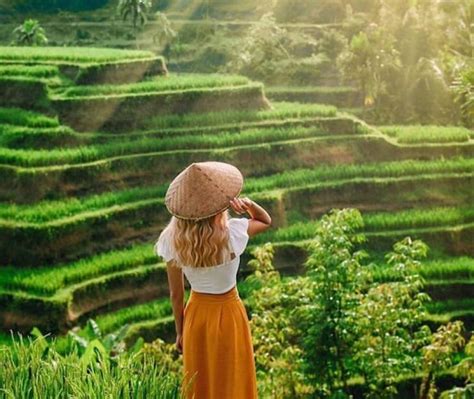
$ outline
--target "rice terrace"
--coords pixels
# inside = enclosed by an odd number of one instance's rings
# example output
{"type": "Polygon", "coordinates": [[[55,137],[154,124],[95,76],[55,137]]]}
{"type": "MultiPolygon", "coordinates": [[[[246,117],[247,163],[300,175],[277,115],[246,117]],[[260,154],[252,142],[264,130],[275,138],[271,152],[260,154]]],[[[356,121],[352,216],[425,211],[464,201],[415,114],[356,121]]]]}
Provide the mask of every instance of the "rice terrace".
{"type": "MultiPolygon", "coordinates": [[[[272,228],[252,238],[241,257],[236,284],[250,320],[254,348],[259,399],[331,398],[474,399],[474,71],[473,48],[474,2],[470,0],[265,0],[260,2],[225,0],[73,0],[0,0],[0,398],[185,398],[182,383],[182,355],[175,350],[176,328],[165,261],[154,252],[154,243],[170,218],[164,199],[171,180],[191,163],[211,160],[229,163],[239,168],[245,179],[241,195],[260,203],[272,217],[272,228]]],[[[186,300],[191,288],[185,278],[186,300]]]]}

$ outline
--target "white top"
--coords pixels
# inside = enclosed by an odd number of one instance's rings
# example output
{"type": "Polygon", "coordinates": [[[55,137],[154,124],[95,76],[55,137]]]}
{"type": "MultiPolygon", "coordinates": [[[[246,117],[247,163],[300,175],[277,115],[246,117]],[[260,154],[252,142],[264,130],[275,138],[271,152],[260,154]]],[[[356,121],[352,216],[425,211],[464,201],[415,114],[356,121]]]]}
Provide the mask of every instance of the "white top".
{"type": "MultiPolygon", "coordinates": [[[[240,256],[244,251],[247,245],[249,238],[247,231],[248,229],[249,219],[245,218],[232,218],[228,219],[229,227],[230,246],[235,254],[235,258],[229,261],[214,266],[202,267],[182,266],[182,270],[190,284],[192,290],[198,292],[220,294],[228,291],[236,284],[237,278],[237,273],[240,261],[240,256]]],[[[155,252],[167,262],[174,258],[173,249],[171,245],[168,236],[162,232],[155,246],[155,252]]]]}

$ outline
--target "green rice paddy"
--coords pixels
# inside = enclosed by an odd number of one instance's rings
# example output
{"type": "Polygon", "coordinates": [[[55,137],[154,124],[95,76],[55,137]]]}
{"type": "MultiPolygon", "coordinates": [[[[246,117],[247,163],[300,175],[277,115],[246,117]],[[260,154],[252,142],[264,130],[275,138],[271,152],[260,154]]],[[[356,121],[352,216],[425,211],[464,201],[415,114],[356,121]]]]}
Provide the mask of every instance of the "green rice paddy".
{"type": "MultiPolygon", "coordinates": [[[[296,143],[303,149],[309,141],[337,140],[338,145],[330,148],[334,163],[322,163],[308,152],[300,151],[298,156],[306,157],[308,167],[276,168],[270,173],[258,171],[246,176],[242,195],[282,206],[290,202],[296,208],[286,210],[287,222],[251,239],[245,255],[246,260],[252,248],[268,241],[274,242],[285,262],[295,268],[292,252],[305,247],[315,234],[317,220],[306,217],[305,201],[313,200],[324,190],[332,195],[325,203],[338,203],[340,194],[355,189],[382,189],[398,182],[406,184],[404,192],[393,193],[393,209],[382,210],[382,198],[374,198],[363,213],[365,225],[362,230],[372,240],[404,234],[416,235],[440,231],[451,234],[451,229],[474,226],[474,209],[471,202],[459,203],[469,195],[469,187],[456,182],[471,182],[474,171],[474,158],[462,149],[472,144],[473,133],[465,128],[450,126],[369,126],[362,121],[327,104],[272,102],[271,108],[250,110],[237,107],[225,111],[196,113],[182,112],[146,117],[140,128],[119,133],[102,131],[78,132],[61,122],[54,109],[55,101],[80,105],[90,100],[105,101],[114,98],[130,99],[135,96],[161,95],[171,92],[185,99],[202,89],[211,94],[224,90],[241,90],[262,85],[243,76],[193,73],[148,76],[137,82],[127,83],[76,85],[61,74],[64,65],[82,68],[134,61],[152,61],[160,58],[150,52],[112,49],[44,47],[39,48],[0,47],[0,79],[40,80],[47,88],[51,102],[48,115],[22,108],[0,107],[0,165],[13,190],[27,172],[31,175],[30,184],[34,187],[36,178],[58,190],[70,184],[70,176],[101,182],[99,174],[115,161],[136,157],[136,165],[145,164],[140,155],[166,153],[177,159],[205,149],[211,154],[241,147],[287,149],[296,143]],[[387,148],[418,148],[419,152],[408,152],[397,161],[380,161],[384,154],[359,154],[358,162],[348,159],[355,154],[346,151],[349,141],[368,137],[386,142],[387,148]],[[449,155],[429,158],[429,144],[450,149],[449,155]],[[456,180],[450,192],[439,187],[447,178],[456,180]],[[444,206],[433,205],[426,199],[430,183],[434,188],[428,197],[434,202],[448,204],[444,206]],[[97,169],[84,171],[82,167],[93,163],[97,169]],[[66,173],[55,181],[55,172],[66,173]]],[[[145,303],[135,303],[131,296],[128,304],[110,303],[120,309],[99,314],[94,306],[81,309],[81,295],[102,290],[104,301],[109,293],[131,284],[156,282],[156,286],[166,286],[166,265],[153,252],[149,230],[146,238],[140,236],[127,242],[110,239],[110,247],[96,247],[80,259],[57,263],[45,262],[35,267],[13,264],[0,268],[0,298],[12,312],[32,312],[34,302],[47,309],[59,320],[74,310],[81,318],[94,317],[105,334],[115,331],[127,323],[132,325],[134,334],[144,330],[155,331],[160,323],[173,329],[170,299],[162,295],[145,303]]],[[[51,192],[37,198],[44,198],[28,205],[13,200],[0,203],[0,231],[15,234],[44,234],[55,239],[74,238],[78,227],[99,228],[117,223],[128,227],[125,217],[134,218],[144,208],[155,214],[160,209],[169,183],[151,184],[144,180],[127,181],[127,171],[132,168],[125,160],[120,168],[109,171],[115,180],[103,193],[79,186],[73,196],[53,201],[51,192]]],[[[474,283],[474,258],[465,254],[449,256],[433,247],[433,256],[422,262],[419,271],[430,289],[438,283],[454,291],[455,284],[474,283]]],[[[439,321],[472,313],[474,299],[470,297],[461,300],[447,296],[429,304],[430,318],[439,321]]],[[[303,95],[340,96],[355,94],[351,87],[277,87],[267,91],[274,94],[290,92],[303,95]]],[[[383,266],[374,271],[377,281],[389,280],[394,277],[383,266]]],[[[4,328],[0,335],[0,345],[11,341],[4,328]]],[[[246,285],[239,281],[239,289],[245,297],[246,285]]],[[[262,158],[260,162],[270,164],[273,157],[262,158]]]]}
{"type": "Polygon", "coordinates": [[[411,144],[426,143],[464,142],[468,142],[473,136],[473,132],[466,128],[455,126],[441,126],[423,125],[397,126],[393,125],[391,126],[377,126],[381,131],[391,137],[396,138],[399,143],[411,144]]]}
{"type": "Polygon", "coordinates": [[[143,59],[152,57],[155,55],[149,51],[129,50],[124,50],[105,48],[81,47],[30,47],[0,46],[0,62],[11,61],[19,61],[31,63],[34,62],[49,62],[53,63],[66,62],[82,64],[85,63],[95,63],[136,59],[143,59]]]}

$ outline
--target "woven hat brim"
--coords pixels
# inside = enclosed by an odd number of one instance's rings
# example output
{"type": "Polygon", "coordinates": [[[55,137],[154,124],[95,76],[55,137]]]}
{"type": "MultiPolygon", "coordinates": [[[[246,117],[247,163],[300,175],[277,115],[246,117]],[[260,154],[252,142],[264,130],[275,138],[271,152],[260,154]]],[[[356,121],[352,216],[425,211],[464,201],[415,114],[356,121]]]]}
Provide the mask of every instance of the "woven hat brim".
{"type": "MultiPolygon", "coordinates": [[[[167,205],[166,206],[168,211],[174,216],[181,219],[188,220],[194,220],[196,221],[208,218],[218,214],[224,211],[230,207],[230,204],[229,204],[218,210],[208,215],[200,217],[184,217],[174,213],[169,209],[167,205]]],[[[237,197],[241,194],[241,189],[236,193],[235,197],[237,197]]]]}
{"type": "Polygon", "coordinates": [[[171,183],[167,191],[165,198],[165,204],[168,211],[173,215],[181,219],[198,220],[213,216],[227,209],[230,205],[229,200],[240,195],[243,185],[243,177],[239,169],[230,164],[216,161],[203,162],[193,163],[181,172],[171,183]]]}

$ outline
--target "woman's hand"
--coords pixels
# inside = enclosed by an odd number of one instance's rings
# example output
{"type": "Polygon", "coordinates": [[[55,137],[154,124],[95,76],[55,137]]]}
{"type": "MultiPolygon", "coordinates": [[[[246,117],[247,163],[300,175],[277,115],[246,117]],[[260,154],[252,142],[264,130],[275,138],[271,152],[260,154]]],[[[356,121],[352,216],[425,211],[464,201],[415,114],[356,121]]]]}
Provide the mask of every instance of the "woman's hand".
{"type": "Polygon", "coordinates": [[[247,197],[242,197],[244,198],[234,198],[230,200],[230,204],[233,210],[238,214],[242,214],[248,212],[251,207],[252,207],[253,203],[254,202],[247,197]]]}
{"type": "Polygon", "coordinates": [[[178,352],[182,353],[183,349],[183,342],[182,344],[183,339],[183,335],[181,334],[177,334],[176,341],[176,348],[178,352]]]}

